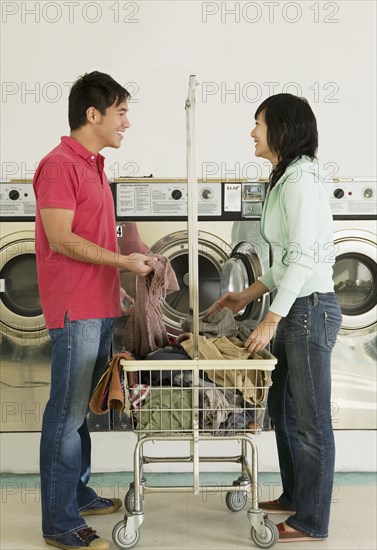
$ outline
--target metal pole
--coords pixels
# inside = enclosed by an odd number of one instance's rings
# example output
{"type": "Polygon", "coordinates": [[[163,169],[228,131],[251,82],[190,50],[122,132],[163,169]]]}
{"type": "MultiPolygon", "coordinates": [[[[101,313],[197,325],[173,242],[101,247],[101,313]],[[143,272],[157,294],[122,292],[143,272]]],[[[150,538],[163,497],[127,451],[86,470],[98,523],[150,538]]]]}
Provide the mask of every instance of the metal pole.
{"type": "MultiPolygon", "coordinates": [[[[191,75],[189,81],[189,86],[188,97],[186,101],[186,128],[187,150],[187,185],[188,207],[188,236],[189,266],[189,304],[190,314],[193,319],[193,360],[199,360],[199,295],[198,291],[199,283],[198,252],[198,212],[197,189],[196,158],[196,129],[195,106],[195,88],[197,84],[195,75],[191,75]]],[[[193,370],[192,415],[192,439],[191,446],[193,458],[193,484],[194,494],[199,494],[200,490],[199,467],[200,456],[199,443],[199,371],[197,368],[193,370]]]]}
{"type": "Polygon", "coordinates": [[[197,187],[196,158],[196,128],[195,105],[195,88],[197,84],[195,75],[191,75],[189,81],[189,88],[188,97],[186,101],[186,127],[187,149],[187,178],[188,182],[187,186],[188,200],[188,238],[189,260],[189,303],[190,313],[193,319],[193,359],[199,359],[199,347],[198,343],[199,329],[199,297],[198,290],[199,280],[198,257],[198,210],[197,187]]]}

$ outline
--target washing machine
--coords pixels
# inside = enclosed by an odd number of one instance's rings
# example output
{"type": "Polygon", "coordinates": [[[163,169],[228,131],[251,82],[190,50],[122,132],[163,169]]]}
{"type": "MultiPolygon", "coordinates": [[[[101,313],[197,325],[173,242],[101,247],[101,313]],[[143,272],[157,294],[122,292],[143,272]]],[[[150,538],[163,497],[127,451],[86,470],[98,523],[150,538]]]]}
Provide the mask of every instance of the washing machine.
{"type": "Polygon", "coordinates": [[[2,219],[0,241],[0,290],[1,294],[0,305],[1,318],[0,323],[0,331],[2,338],[8,340],[14,348],[15,355],[22,354],[22,349],[43,346],[49,339],[46,328],[39,297],[37,278],[35,251],[35,218],[36,206],[32,184],[31,182],[17,182],[1,183],[0,191],[1,195],[1,213],[2,219]]]}
{"type": "Polygon", "coordinates": [[[0,332],[2,389],[1,396],[2,406],[1,431],[39,431],[41,427],[43,408],[48,399],[50,378],[50,343],[40,303],[37,279],[35,251],[35,233],[34,229],[36,207],[33,189],[31,181],[13,182],[0,182],[1,223],[0,246],[0,332]]]}
{"type": "MultiPolygon", "coordinates": [[[[241,290],[250,285],[268,269],[270,260],[269,248],[260,235],[260,218],[267,185],[266,181],[251,182],[238,180],[223,181],[215,180],[198,181],[198,213],[199,225],[198,240],[199,256],[198,260],[199,274],[198,288],[199,298],[199,318],[204,317],[209,308],[220,295],[227,290],[241,290]]],[[[141,178],[137,179],[125,178],[112,182],[117,221],[118,244],[122,253],[150,251],[155,254],[168,257],[176,274],[180,290],[166,296],[162,303],[163,319],[169,335],[174,338],[182,331],[181,322],[189,316],[189,296],[187,210],[187,181],[178,179],[141,178]]],[[[237,320],[244,322],[250,329],[261,321],[269,306],[269,296],[264,297],[249,305],[236,316],[237,320]]],[[[124,271],[121,275],[121,285],[133,299],[136,293],[136,277],[124,271]]],[[[116,348],[120,346],[121,329],[116,336],[116,348]]]]}
{"type": "Polygon", "coordinates": [[[334,272],[334,288],[339,300],[343,315],[342,326],[332,356],[332,372],[333,384],[332,395],[334,428],[343,429],[377,429],[377,394],[376,390],[377,346],[377,250],[376,237],[377,227],[376,204],[376,180],[358,179],[341,179],[333,181],[330,200],[334,221],[334,249],[329,249],[329,258],[335,257],[334,272]]]}

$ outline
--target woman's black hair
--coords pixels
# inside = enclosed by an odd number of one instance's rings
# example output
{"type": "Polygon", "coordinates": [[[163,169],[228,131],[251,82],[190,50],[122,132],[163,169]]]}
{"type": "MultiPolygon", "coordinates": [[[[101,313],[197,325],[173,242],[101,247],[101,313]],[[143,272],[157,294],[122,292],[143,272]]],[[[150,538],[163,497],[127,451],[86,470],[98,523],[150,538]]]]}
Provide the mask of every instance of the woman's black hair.
{"type": "Polygon", "coordinates": [[[86,112],[89,107],[93,107],[100,111],[100,113],[104,115],[107,108],[112,105],[117,105],[129,99],[130,95],[128,91],[114,80],[110,75],[96,71],[90,73],[86,73],[82,76],[78,78],[71,88],[69,96],[68,116],[71,132],[87,124],[86,112]]]}
{"type": "Polygon", "coordinates": [[[273,188],[290,164],[298,157],[305,155],[309,156],[313,160],[316,156],[318,145],[318,135],[316,118],[310,106],[305,98],[301,98],[287,93],[281,93],[269,97],[259,106],[255,114],[256,119],[262,112],[267,128],[267,142],[270,149],[278,158],[278,162],[272,171],[270,177],[270,188],[273,188]]]}

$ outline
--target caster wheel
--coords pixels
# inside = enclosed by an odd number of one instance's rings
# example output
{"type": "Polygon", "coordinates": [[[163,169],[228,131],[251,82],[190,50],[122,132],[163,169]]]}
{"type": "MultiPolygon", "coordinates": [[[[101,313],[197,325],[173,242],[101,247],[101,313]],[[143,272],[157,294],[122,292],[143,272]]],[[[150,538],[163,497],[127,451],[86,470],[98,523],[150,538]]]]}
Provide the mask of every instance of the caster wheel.
{"type": "Polygon", "coordinates": [[[270,520],[265,518],[264,521],[266,530],[265,531],[265,536],[261,537],[257,532],[253,526],[251,532],[251,537],[254,543],[260,548],[266,548],[264,549],[270,548],[275,545],[278,539],[278,530],[276,524],[270,520]]]}
{"type": "MultiPolygon", "coordinates": [[[[135,490],[133,484],[131,484],[129,489],[125,496],[124,503],[125,509],[131,514],[133,514],[135,510],[135,490]]],[[[143,497],[141,500],[141,508],[143,504],[143,497]]]]}
{"type": "Polygon", "coordinates": [[[126,524],[123,520],[115,525],[113,529],[112,536],[114,542],[118,548],[123,549],[128,549],[134,547],[138,543],[140,536],[139,530],[137,529],[130,535],[126,535],[126,524]]]}
{"type": "Polygon", "coordinates": [[[228,492],[226,495],[226,504],[229,510],[233,512],[238,512],[242,510],[245,506],[247,502],[247,493],[245,492],[228,492]]]}

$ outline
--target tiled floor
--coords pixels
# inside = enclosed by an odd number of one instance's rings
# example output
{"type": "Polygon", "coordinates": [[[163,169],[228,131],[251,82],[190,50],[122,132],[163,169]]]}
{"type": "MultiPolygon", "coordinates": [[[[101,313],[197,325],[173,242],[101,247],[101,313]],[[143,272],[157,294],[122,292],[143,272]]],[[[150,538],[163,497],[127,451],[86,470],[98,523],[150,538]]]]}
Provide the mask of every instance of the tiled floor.
{"type": "MultiPolygon", "coordinates": [[[[225,474],[204,474],[202,479],[207,485],[208,491],[197,496],[190,493],[169,494],[165,493],[147,494],[145,498],[144,521],[140,528],[140,539],[135,548],[142,550],[176,550],[180,549],[195,550],[251,550],[254,546],[250,536],[250,526],[245,509],[237,513],[230,512],[225,503],[225,494],[220,491],[221,484],[230,483],[239,475],[225,474]]],[[[330,532],[330,537],[322,542],[284,543],[284,550],[297,549],[365,550],[377,548],[376,527],[376,479],[374,474],[337,474],[333,498],[330,532]]],[[[1,524],[1,550],[47,550],[40,533],[40,500],[38,476],[18,476],[4,475],[2,479],[1,524]]],[[[102,496],[124,498],[132,474],[93,474],[91,483],[102,496]]],[[[87,517],[88,524],[98,531],[101,537],[110,541],[110,549],[117,550],[111,536],[114,525],[123,519],[123,509],[112,515],[87,517]]],[[[270,499],[279,496],[279,477],[275,474],[259,474],[260,499],[270,499]]],[[[149,485],[187,485],[191,482],[189,474],[146,474],[149,485]]],[[[270,516],[278,522],[284,520],[284,516],[270,516]]]]}

